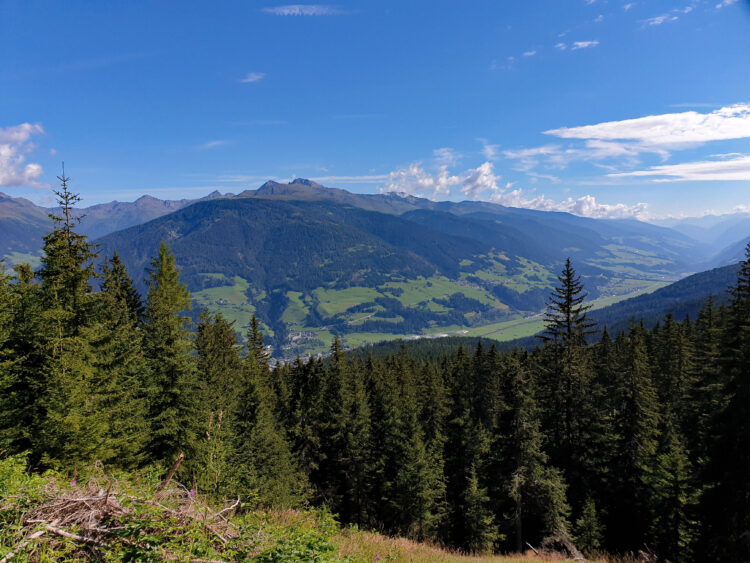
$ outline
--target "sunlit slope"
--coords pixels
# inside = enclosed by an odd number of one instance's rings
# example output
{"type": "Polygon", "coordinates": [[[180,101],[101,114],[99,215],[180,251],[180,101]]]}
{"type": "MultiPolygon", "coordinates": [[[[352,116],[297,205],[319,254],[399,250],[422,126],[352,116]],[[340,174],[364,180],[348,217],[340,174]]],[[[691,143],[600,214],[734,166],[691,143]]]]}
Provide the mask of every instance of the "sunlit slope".
{"type": "Polygon", "coordinates": [[[511,327],[538,313],[556,279],[556,272],[567,255],[572,258],[592,298],[621,296],[679,278],[690,269],[684,257],[695,249],[690,240],[677,232],[632,221],[591,220],[560,213],[532,212],[488,204],[444,203],[394,196],[363,196],[313,185],[304,198],[295,196],[304,187],[298,183],[294,190],[264,188],[245,196],[199,202],[154,220],[98,239],[102,255],[118,250],[138,282],[162,239],[168,242],[177,256],[184,280],[199,305],[222,312],[242,328],[255,313],[281,355],[321,351],[329,346],[334,334],[343,335],[350,346],[396,337],[444,333],[486,335],[479,327],[496,325],[511,327]]]}

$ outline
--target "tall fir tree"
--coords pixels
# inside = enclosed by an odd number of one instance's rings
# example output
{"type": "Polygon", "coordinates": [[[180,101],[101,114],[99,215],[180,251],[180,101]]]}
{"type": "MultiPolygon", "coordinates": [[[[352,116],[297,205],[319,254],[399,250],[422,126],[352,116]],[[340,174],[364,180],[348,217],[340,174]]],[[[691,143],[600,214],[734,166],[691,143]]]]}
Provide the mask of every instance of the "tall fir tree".
{"type": "Polygon", "coordinates": [[[42,311],[39,285],[34,282],[34,274],[28,263],[15,266],[15,282],[5,288],[11,292],[6,301],[9,308],[3,310],[9,319],[6,328],[4,365],[0,385],[0,447],[12,454],[27,451],[32,453],[32,463],[37,463],[42,456],[42,447],[38,439],[41,433],[41,427],[46,415],[46,405],[43,400],[46,393],[45,367],[47,362],[47,350],[42,329],[42,311]]]}
{"type": "Polygon", "coordinates": [[[107,453],[102,451],[103,439],[107,431],[107,419],[101,408],[102,397],[96,384],[95,353],[92,344],[95,333],[98,298],[94,293],[91,281],[94,276],[93,260],[97,257],[93,245],[89,244],[86,237],[75,230],[81,218],[76,215],[75,206],[81,199],[67,187],[70,179],[62,172],[60,189],[55,191],[60,209],[50,214],[54,228],[44,239],[42,265],[37,275],[40,281],[42,339],[47,349],[47,357],[42,372],[46,378],[45,419],[41,426],[41,443],[44,450],[43,461],[48,465],[78,469],[107,453]]]}
{"type": "Polygon", "coordinates": [[[615,407],[616,413],[614,423],[617,434],[617,439],[612,467],[613,476],[611,486],[612,493],[609,497],[607,528],[610,545],[619,550],[640,549],[646,536],[651,515],[652,503],[650,485],[658,446],[660,419],[657,391],[655,387],[646,342],[646,333],[642,326],[635,325],[631,329],[618,369],[619,384],[613,391],[616,395],[615,407]]]}
{"type": "Polygon", "coordinates": [[[726,381],[725,392],[726,402],[714,416],[711,433],[712,439],[709,451],[710,459],[704,477],[708,485],[702,500],[703,524],[701,547],[701,556],[710,560],[743,561],[750,560],[750,477],[750,242],[746,248],[745,259],[741,262],[736,284],[731,289],[731,300],[728,313],[728,320],[722,344],[720,365],[726,381]]]}
{"type": "Polygon", "coordinates": [[[204,311],[200,316],[196,334],[197,404],[197,415],[195,421],[196,442],[193,448],[195,458],[186,461],[187,468],[194,476],[198,489],[216,496],[224,492],[228,495],[232,494],[230,483],[231,477],[232,437],[236,421],[237,401],[242,391],[246,375],[240,353],[241,349],[232,324],[220,314],[213,315],[204,311]]]}
{"type": "Polygon", "coordinates": [[[191,308],[191,296],[185,285],[181,283],[175,257],[170,250],[166,242],[162,240],[157,256],[152,259],[147,281],[149,288],[145,315],[144,334],[144,349],[151,377],[149,404],[149,419],[151,423],[150,439],[148,449],[151,459],[163,465],[170,465],[179,454],[195,443],[195,421],[197,413],[197,382],[189,318],[183,314],[191,308]]]}
{"type": "Polygon", "coordinates": [[[145,462],[149,428],[147,419],[150,378],[147,362],[143,350],[143,334],[138,320],[142,307],[140,298],[123,264],[115,254],[102,268],[98,320],[93,332],[92,344],[96,352],[94,362],[95,373],[91,392],[97,396],[107,421],[100,460],[108,464],[128,468],[136,467],[145,462]]]}
{"type": "Polygon", "coordinates": [[[533,374],[519,355],[509,355],[501,365],[503,384],[503,392],[506,402],[499,421],[497,438],[493,446],[494,467],[503,483],[501,494],[496,500],[496,511],[501,520],[508,523],[503,530],[510,540],[507,545],[521,552],[526,541],[540,541],[546,535],[568,536],[569,508],[566,497],[566,485],[560,472],[548,464],[547,456],[543,449],[543,435],[541,431],[539,406],[536,400],[536,384],[533,374]]]}
{"type": "Polygon", "coordinates": [[[586,344],[586,337],[592,333],[594,324],[588,317],[589,306],[584,302],[587,296],[583,284],[568,258],[548,301],[545,316],[545,330],[541,336],[545,343],[544,358],[542,364],[541,393],[545,414],[543,425],[548,436],[548,450],[553,464],[563,470],[569,489],[570,498],[576,508],[581,505],[591,484],[588,446],[598,438],[592,432],[600,427],[593,389],[594,373],[590,351],[586,344]]]}

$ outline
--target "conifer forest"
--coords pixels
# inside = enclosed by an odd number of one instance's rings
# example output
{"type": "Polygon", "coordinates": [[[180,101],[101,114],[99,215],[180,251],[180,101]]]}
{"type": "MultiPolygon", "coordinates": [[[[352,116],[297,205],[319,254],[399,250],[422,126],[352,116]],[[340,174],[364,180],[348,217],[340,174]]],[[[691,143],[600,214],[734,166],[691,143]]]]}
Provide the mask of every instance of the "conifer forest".
{"type": "Polygon", "coordinates": [[[147,269],[147,295],[140,295],[118,254],[97,257],[97,248],[78,232],[77,200],[63,176],[52,229],[44,238],[43,257],[37,270],[22,264],[0,277],[0,457],[22,459],[32,475],[53,470],[80,480],[98,466],[127,473],[149,468],[163,476],[176,466],[175,480],[208,499],[241,499],[242,507],[326,507],[344,525],[440,544],[468,553],[520,553],[552,536],[570,541],[585,554],[647,552],[664,561],[750,561],[750,245],[726,305],[707,300],[696,319],[666,316],[651,330],[634,321],[626,332],[601,334],[588,315],[585,287],[568,259],[547,301],[546,330],[533,348],[502,352],[487,344],[451,350],[431,359],[412,356],[407,345],[391,355],[349,355],[336,338],[328,356],[277,363],[269,355],[257,320],[244,335],[222,315],[203,311],[190,317],[191,298],[168,244],[164,241],[147,269]]]}

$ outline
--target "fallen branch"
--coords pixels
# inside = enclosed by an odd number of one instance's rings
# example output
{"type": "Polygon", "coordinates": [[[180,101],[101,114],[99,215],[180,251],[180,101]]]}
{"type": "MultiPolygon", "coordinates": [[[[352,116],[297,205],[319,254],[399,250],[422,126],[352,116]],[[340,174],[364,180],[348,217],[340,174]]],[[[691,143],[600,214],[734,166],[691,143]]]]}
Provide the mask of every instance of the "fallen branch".
{"type": "Polygon", "coordinates": [[[74,534],[58,528],[49,525],[44,529],[56,535],[77,541],[84,543],[96,545],[100,547],[108,547],[108,544],[99,540],[95,538],[74,534]]]}
{"type": "Polygon", "coordinates": [[[539,555],[539,554],[538,550],[533,547],[529,542],[526,542],[526,544],[538,557],[539,555]]]}
{"type": "Polygon", "coordinates": [[[167,476],[163,482],[158,486],[155,492],[158,493],[162,490],[168,485],[184,458],[184,453],[180,453],[175,463],[169,472],[167,476]]]}
{"type": "Polygon", "coordinates": [[[221,516],[226,512],[230,511],[236,508],[240,503],[240,498],[238,495],[238,497],[234,504],[222,510],[215,514],[214,518],[221,516]]]}

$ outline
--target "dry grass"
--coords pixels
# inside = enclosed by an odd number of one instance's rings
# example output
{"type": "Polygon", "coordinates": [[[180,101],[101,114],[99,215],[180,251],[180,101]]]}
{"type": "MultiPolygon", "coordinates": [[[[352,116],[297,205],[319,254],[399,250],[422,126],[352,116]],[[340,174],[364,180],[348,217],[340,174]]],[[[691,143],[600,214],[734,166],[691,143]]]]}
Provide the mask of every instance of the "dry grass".
{"type": "Polygon", "coordinates": [[[551,557],[541,557],[536,555],[531,551],[523,555],[500,555],[488,556],[462,554],[433,544],[417,542],[403,538],[393,538],[374,533],[354,530],[345,530],[334,539],[338,544],[340,557],[349,557],[356,561],[382,562],[389,561],[407,561],[415,563],[454,563],[468,562],[475,563],[506,563],[561,562],[567,560],[551,557]]]}

